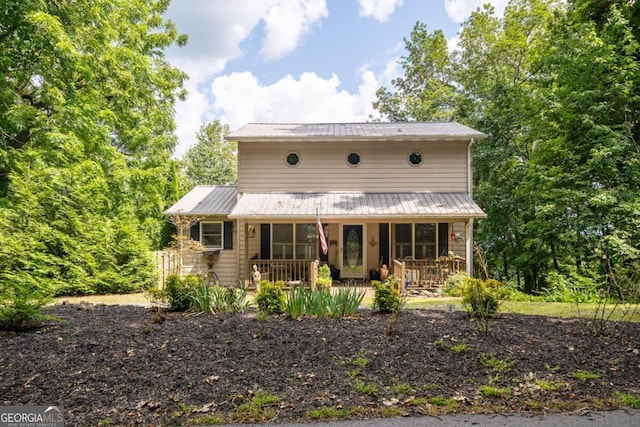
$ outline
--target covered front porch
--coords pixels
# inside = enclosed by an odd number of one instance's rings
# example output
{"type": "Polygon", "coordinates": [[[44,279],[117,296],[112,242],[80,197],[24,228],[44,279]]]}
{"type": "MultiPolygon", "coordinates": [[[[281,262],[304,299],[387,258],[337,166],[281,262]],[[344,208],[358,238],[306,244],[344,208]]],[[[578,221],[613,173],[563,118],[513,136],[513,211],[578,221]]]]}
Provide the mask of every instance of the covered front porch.
{"type": "Polygon", "coordinates": [[[460,271],[471,273],[472,227],[474,218],[483,217],[483,213],[466,193],[364,193],[273,193],[243,194],[229,217],[238,221],[241,280],[248,284],[252,266],[257,265],[263,280],[280,281],[292,284],[310,282],[311,262],[317,260],[330,266],[334,280],[344,282],[378,280],[381,266],[386,265],[396,277],[399,273],[394,270],[394,260],[404,264],[406,280],[417,287],[436,287],[442,285],[450,275],[460,271]],[[322,252],[318,231],[319,218],[327,245],[327,253],[322,252]]]}

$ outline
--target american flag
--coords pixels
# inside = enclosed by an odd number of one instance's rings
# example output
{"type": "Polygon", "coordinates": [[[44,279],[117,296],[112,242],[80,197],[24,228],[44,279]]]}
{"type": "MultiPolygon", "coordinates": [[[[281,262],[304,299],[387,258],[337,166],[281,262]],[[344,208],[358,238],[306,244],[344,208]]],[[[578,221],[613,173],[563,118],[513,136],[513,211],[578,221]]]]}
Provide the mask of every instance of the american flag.
{"type": "Polygon", "coordinates": [[[326,238],[320,218],[318,211],[317,213],[317,226],[318,234],[320,239],[320,243],[323,254],[326,255],[328,250],[328,248],[326,238]]]}

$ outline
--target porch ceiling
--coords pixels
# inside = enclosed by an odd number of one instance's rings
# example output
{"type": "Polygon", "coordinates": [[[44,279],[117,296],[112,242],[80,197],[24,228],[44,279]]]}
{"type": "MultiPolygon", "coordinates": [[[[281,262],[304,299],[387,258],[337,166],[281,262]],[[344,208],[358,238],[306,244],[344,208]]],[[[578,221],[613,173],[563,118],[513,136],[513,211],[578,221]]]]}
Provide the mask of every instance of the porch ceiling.
{"type": "Polygon", "coordinates": [[[385,218],[389,219],[410,217],[439,218],[484,218],[486,215],[467,193],[455,192],[300,192],[292,193],[244,193],[230,214],[229,218],[240,218],[283,219],[288,218],[315,219],[317,209],[323,221],[333,218],[385,218]]]}

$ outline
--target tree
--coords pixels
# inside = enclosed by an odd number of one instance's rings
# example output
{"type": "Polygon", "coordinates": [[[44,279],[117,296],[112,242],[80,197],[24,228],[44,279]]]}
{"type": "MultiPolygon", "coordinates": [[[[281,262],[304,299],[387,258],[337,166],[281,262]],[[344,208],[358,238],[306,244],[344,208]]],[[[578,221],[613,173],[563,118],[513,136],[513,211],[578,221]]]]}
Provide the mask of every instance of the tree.
{"type": "Polygon", "coordinates": [[[220,121],[216,120],[201,126],[197,134],[197,143],[186,152],[183,160],[185,173],[192,185],[222,185],[235,184],[237,180],[237,150],[236,143],[227,141],[223,138],[229,133],[229,125],[221,125],[220,121]]]}
{"type": "Polygon", "coordinates": [[[405,75],[392,80],[393,92],[384,87],[379,89],[376,94],[378,99],[372,104],[382,115],[393,121],[406,121],[410,120],[427,121],[448,121],[455,115],[456,101],[456,91],[453,79],[450,59],[447,48],[447,41],[442,31],[437,30],[429,34],[425,25],[418,22],[414,27],[409,39],[404,39],[408,56],[402,57],[400,63],[405,71],[405,75]]]}
{"type": "Polygon", "coordinates": [[[173,43],[182,44],[186,41],[163,16],[168,6],[168,0],[135,0],[124,2],[105,0],[66,2],[31,0],[7,0],[0,7],[0,103],[0,205],[6,208],[0,212],[0,287],[13,287],[15,274],[27,275],[36,286],[58,293],[124,292],[153,284],[153,269],[148,250],[163,225],[171,164],[170,156],[175,145],[173,107],[176,98],[181,97],[184,74],[167,63],[162,52],[173,43]]]}

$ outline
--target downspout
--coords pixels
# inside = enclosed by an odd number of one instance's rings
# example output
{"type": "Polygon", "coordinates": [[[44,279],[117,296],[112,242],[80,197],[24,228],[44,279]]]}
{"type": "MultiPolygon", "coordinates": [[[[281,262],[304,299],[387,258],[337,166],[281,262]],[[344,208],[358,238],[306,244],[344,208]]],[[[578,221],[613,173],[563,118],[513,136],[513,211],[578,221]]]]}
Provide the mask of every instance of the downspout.
{"type": "MultiPolygon", "coordinates": [[[[465,224],[466,252],[466,271],[467,275],[471,276],[473,271],[473,218],[469,218],[465,224]]],[[[472,158],[472,147],[476,139],[471,138],[467,150],[467,191],[470,198],[473,196],[473,181],[472,158]]]]}

